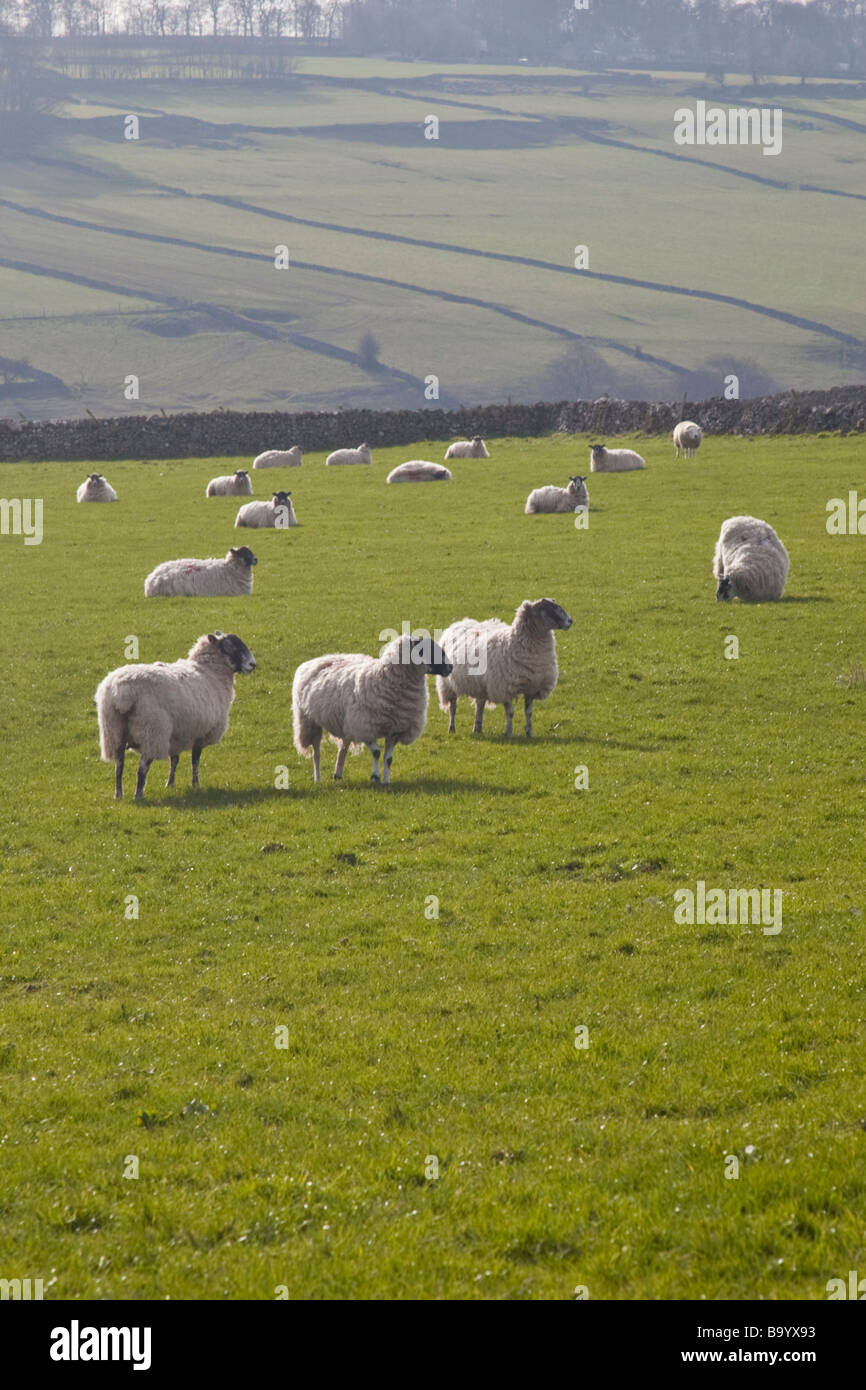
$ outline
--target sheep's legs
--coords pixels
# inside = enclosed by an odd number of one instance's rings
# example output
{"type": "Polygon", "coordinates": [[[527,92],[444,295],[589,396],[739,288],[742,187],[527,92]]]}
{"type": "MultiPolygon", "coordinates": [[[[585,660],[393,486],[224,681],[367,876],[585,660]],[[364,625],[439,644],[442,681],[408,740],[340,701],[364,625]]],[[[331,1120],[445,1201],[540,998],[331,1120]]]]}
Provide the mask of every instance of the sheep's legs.
{"type": "Polygon", "coordinates": [[[371,777],[371,781],[378,784],[380,780],[379,764],[380,750],[377,740],[373,740],[367,745],[370,750],[373,761],[373,767],[371,777]]]}
{"type": "Polygon", "coordinates": [[[484,699],[475,699],[475,716],[473,732],[479,735],[482,731],[482,726],[485,703],[484,699]]]}
{"type": "Polygon", "coordinates": [[[505,737],[509,738],[512,736],[514,707],[512,701],[506,699],[503,703],[506,717],[505,737]]]}
{"type": "Polygon", "coordinates": [[[319,728],[311,743],[313,759],[314,784],[320,783],[320,753],[322,734],[322,729],[319,728]]]}
{"type": "Polygon", "coordinates": [[[456,719],[457,697],[453,695],[449,700],[449,733],[452,733],[456,732],[456,719]]]}
{"type": "Polygon", "coordinates": [[[173,787],[175,783],[175,775],[179,759],[179,755],[172,755],[170,759],[170,772],[166,784],[166,788],[173,787]]]}
{"type": "Polygon", "coordinates": [[[343,740],[340,744],[334,774],[334,780],[342,780],[345,761],[349,746],[349,741],[343,740]]]}
{"type": "Polygon", "coordinates": [[[143,798],[145,784],[148,772],[152,759],[146,758],[143,753],[140,758],[138,769],[135,795],[135,799],[139,800],[143,798]]]}
{"type": "Polygon", "coordinates": [[[388,736],[385,741],[384,762],[384,770],[383,785],[390,785],[390,772],[394,749],[399,739],[395,736],[388,736]]]}
{"type": "Polygon", "coordinates": [[[525,728],[527,737],[532,737],[533,732],[532,725],[532,718],[533,700],[528,697],[524,697],[525,719],[525,728]]]}
{"type": "Polygon", "coordinates": [[[199,784],[199,763],[202,751],[202,745],[194,745],[192,749],[192,786],[196,788],[199,784]]]}
{"type": "Polygon", "coordinates": [[[122,787],[122,779],[124,766],[125,752],[125,748],[121,748],[115,758],[115,799],[122,799],[123,794],[122,787]]]}

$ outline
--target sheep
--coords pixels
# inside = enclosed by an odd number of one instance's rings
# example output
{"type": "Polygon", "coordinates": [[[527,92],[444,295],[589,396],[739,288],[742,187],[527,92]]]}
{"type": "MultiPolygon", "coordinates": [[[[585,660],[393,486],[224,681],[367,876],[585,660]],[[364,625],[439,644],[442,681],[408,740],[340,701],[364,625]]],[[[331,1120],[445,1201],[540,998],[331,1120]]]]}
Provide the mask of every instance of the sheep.
{"type": "Polygon", "coordinates": [[[445,455],[446,461],[451,458],[486,458],[490,456],[485,444],[480,436],[474,436],[471,441],[465,440],[452,443],[448,448],[445,455]]]}
{"type": "Polygon", "coordinates": [[[313,756],[314,783],[320,782],[320,743],[325,730],[339,746],[333,779],[341,780],[347,750],[359,751],[362,743],[370,749],[373,761],[371,782],[379,784],[379,738],[384,738],[384,785],[390,785],[390,770],[395,744],[412,744],[425,729],[428,703],[427,674],[448,676],[453,668],[440,647],[427,635],[402,635],[386,645],[378,659],[364,654],[330,654],[304,662],[296,670],[292,689],[294,745],[301,756],[313,756]]]}
{"type": "Polygon", "coordinates": [[[484,707],[503,704],[506,716],[506,738],[512,736],[513,702],[521,694],[524,699],[526,736],[532,737],[532,707],[534,701],[547,698],[556,686],[558,671],[554,630],[566,630],[572,626],[573,619],[560,605],[548,598],[524,602],[518,608],[510,626],[495,618],[480,622],[467,618],[454,623],[441,634],[441,647],[454,668],[451,674],[437,679],[440,708],[449,714],[449,732],[454,733],[458,696],[465,695],[475,700],[474,734],[481,734],[484,707]]]}
{"type": "Polygon", "coordinates": [[[143,798],[148,770],[153,760],[170,759],[170,773],[165,787],[172,787],[180,754],[189,750],[192,755],[192,786],[199,786],[199,761],[203,747],[218,743],[226,732],[233,698],[235,673],[255,670],[257,661],[239,636],[218,631],[199,637],[186,658],[170,663],[132,664],[119,667],[104,677],[93,696],[97,705],[102,760],[115,762],[115,799],[123,799],[122,780],[125,752],[128,747],[140,753],[135,795],[137,801],[143,798]]]}
{"type": "Polygon", "coordinates": [[[293,445],[289,450],[267,450],[256,457],[253,463],[253,469],[277,467],[297,467],[302,465],[302,451],[299,445],[293,445]]]}
{"type": "Polygon", "coordinates": [[[77,491],[77,502],[113,502],[117,500],[116,492],[103,476],[93,472],[79,487],[77,491]]]}
{"type": "Polygon", "coordinates": [[[702,440],[703,432],[700,426],[691,421],[682,421],[675,426],[672,437],[675,450],[675,457],[679,458],[681,448],[685,458],[693,458],[702,440]]]}
{"type": "Polygon", "coordinates": [[[191,559],[185,558],[161,563],[148,575],[144,583],[145,596],[217,596],[230,597],[251,594],[253,586],[252,566],[257,564],[257,558],[248,547],[230,548],[225,558],[191,559]]]}
{"type": "Polygon", "coordinates": [[[716,598],[721,601],[736,597],[745,602],[775,601],[781,598],[784,591],[790,563],[786,549],[773,528],[765,521],[749,516],[735,516],[724,521],[715,548],[712,573],[718,582],[716,598]]]}
{"type": "Polygon", "coordinates": [[[206,497],[236,495],[252,495],[253,489],[247,470],[238,470],[232,475],[224,475],[216,477],[210,480],[206,489],[206,497]]]}
{"type": "Polygon", "coordinates": [[[587,509],[589,505],[588,491],[585,485],[585,476],[576,475],[571,477],[568,486],[564,488],[552,485],[534,489],[528,496],[525,506],[525,514],[572,512],[578,509],[587,509]]]}
{"type": "Polygon", "coordinates": [[[329,454],[326,459],[326,466],[342,465],[371,464],[371,453],[369,447],[365,442],[355,449],[347,448],[337,450],[329,454]]]}
{"type": "Polygon", "coordinates": [[[422,460],[410,460],[394,468],[387,476],[386,483],[416,482],[427,481],[452,480],[452,475],[449,469],[436,463],[422,460]]]}
{"type": "Polygon", "coordinates": [[[627,471],[645,468],[645,460],[634,451],[626,449],[608,449],[602,444],[595,444],[590,446],[591,450],[591,472],[608,472],[627,471]]]}
{"type": "Polygon", "coordinates": [[[288,527],[295,527],[299,525],[291,500],[291,492],[277,491],[271,501],[258,501],[245,504],[239,510],[234,524],[235,528],[244,527],[284,529],[288,527]]]}

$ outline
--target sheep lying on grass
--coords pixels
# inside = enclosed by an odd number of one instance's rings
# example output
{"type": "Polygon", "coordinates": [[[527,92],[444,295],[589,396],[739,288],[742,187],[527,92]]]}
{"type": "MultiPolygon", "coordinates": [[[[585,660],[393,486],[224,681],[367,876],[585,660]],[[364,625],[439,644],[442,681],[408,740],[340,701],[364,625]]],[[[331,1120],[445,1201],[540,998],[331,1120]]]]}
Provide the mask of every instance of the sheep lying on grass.
{"type": "Polygon", "coordinates": [[[131,664],[115,669],[104,678],[93,696],[97,705],[102,760],[115,762],[115,799],[122,799],[122,778],[126,748],[140,752],[135,795],[137,801],[143,797],[148,770],[153,760],[171,759],[167,787],[173,786],[179,757],[185,750],[192,753],[192,786],[199,786],[199,761],[203,747],[218,743],[226,732],[234,691],[235,673],[253,671],[257,665],[251,651],[238,636],[217,631],[200,637],[185,658],[172,663],[131,664]]]}
{"type": "Polygon", "coordinates": [[[342,465],[371,464],[371,453],[368,445],[364,443],[354,449],[346,448],[335,451],[329,454],[326,459],[326,466],[342,465]]]}
{"type": "Polygon", "coordinates": [[[289,450],[267,450],[256,457],[253,463],[253,469],[277,467],[296,467],[302,465],[302,449],[297,445],[293,445],[289,450]]]}
{"type": "Polygon", "coordinates": [[[303,756],[313,755],[314,782],[320,782],[320,744],[324,730],[340,745],[333,778],[341,780],[347,750],[359,751],[362,743],[370,749],[373,758],[372,783],[379,783],[379,738],[384,738],[384,785],[389,785],[393,750],[397,743],[412,744],[425,729],[428,703],[427,674],[447,676],[453,668],[440,647],[428,636],[414,637],[407,635],[390,642],[379,659],[362,654],[333,654],[307,661],[297,668],[293,683],[293,723],[295,748],[303,756]]]}
{"type": "Polygon", "coordinates": [[[113,502],[117,500],[116,492],[103,476],[93,472],[79,487],[77,491],[77,502],[113,502]]]}
{"type": "Polygon", "coordinates": [[[693,458],[704,436],[701,427],[692,421],[683,421],[676,425],[673,431],[673,441],[675,449],[675,457],[679,457],[681,449],[686,458],[693,458]]]}
{"type": "Polygon", "coordinates": [[[591,446],[591,472],[608,472],[627,471],[645,468],[645,460],[634,451],[626,449],[608,449],[602,444],[595,444],[591,446]]]}
{"type": "Polygon", "coordinates": [[[154,569],[144,581],[145,596],[235,596],[251,594],[253,585],[252,567],[257,563],[257,558],[247,546],[230,549],[224,559],[181,559],[165,562],[154,569]]]}
{"type": "Polygon", "coordinates": [[[252,483],[246,470],[238,470],[232,475],[224,475],[216,477],[210,480],[206,489],[206,497],[234,495],[252,495],[253,491],[252,483]]]}
{"type": "Polygon", "coordinates": [[[745,602],[775,601],[781,598],[785,588],[790,562],[786,549],[773,528],[765,521],[749,516],[735,516],[724,521],[714,552],[713,573],[718,582],[716,600],[729,600],[736,597],[745,602]]]}
{"type": "Polygon", "coordinates": [[[512,737],[513,701],[520,696],[524,697],[526,735],[532,737],[532,707],[535,700],[545,699],[557,685],[558,671],[554,631],[570,629],[573,620],[561,606],[548,598],[521,603],[510,626],[495,618],[480,622],[466,618],[450,625],[441,636],[442,649],[453,665],[452,673],[437,678],[440,707],[449,714],[449,732],[455,732],[457,697],[467,696],[475,701],[474,733],[481,734],[484,706],[504,705],[506,717],[505,737],[512,737]]]}
{"type": "Polygon", "coordinates": [[[271,501],[258,501],[245,504],[239,509],[235,522],[235,527],[272,528],[282,529],[299,526],[291,499],[291,493],[286,491],[277,491],[271,501]]]}
{"type": "Polygon", "coordinates": [[[451,480],[452,476],[450,470],[436,463],[422,460],[410,460],[392,469],[386,479],[386,483],[417,482],[426,481],[451,480]]]}
{"type": "Polygon", "coordinates": [[[589,499],[584,476],[576,475],[571,477],[568,486],[564,488],[553,485],[537,488],[530,493],[525,504],[525,514],[573,512],[578,508],[588,508],[589,499]]]}
{"type": "Polygon", "coordinates": [[[445,459],[456,458],[489,458],[489,453],[484,442],[480,436],[475,436],[471,441],[467,440],[454,442],[447,449],[445,459]]]}

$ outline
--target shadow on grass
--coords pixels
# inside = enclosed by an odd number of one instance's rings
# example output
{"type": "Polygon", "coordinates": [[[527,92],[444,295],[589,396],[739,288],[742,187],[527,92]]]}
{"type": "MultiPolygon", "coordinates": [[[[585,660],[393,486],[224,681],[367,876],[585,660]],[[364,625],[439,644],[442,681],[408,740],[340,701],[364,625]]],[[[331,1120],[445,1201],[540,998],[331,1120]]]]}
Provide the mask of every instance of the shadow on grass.
{"type": "Polygon", "coordinates": [[[265,788],[198,790],[189,789],[173,794],[169,793],[159,796],[148,796],[140,803],[135,803],[132,797],[124,798],[131,804],[138,804],[145,808],[186,811],[233,806],[250,805],[274,799],[282,799],[293,802],[312,796],[321,796],[326,788],[335,786],[348,791],[420,791],[432,795],[453,795],[457,792],[473,792],[498,795],[520,795],[524,789],[455,778],[440,780],[417,778],[400,778],[391,782],[390,786],[372,784],[369,777],[345,777],[341,783],[335,783],[334,777],[323,771],[322,782],[318,787],[312,780],[286,789],[265,788]]]}
{"type": "MultiPolygon", "coordinates": [[[[273,799],[295,800],[302,795],[302,789],[295,787],[280,789],[273,787],[263,787],[240,789],[219,788],[211,789],[194,789],[190,787],[173,792],[164,790],[158,795],[146,794],[141,806],[157,809],[196,810],[203,808],[253,804],[273,799]]],[[[133,797],[125,797],[129,802],[133,803],[133,797]]]]}
{"type": "Polygon", "coordinates": [[[783,596],[778,602],[782,604],[800,604],[817,602],[820,603],[831,603],[835,601],[829,596],[813,595],[805,595],[803,596],[783,596]]]}

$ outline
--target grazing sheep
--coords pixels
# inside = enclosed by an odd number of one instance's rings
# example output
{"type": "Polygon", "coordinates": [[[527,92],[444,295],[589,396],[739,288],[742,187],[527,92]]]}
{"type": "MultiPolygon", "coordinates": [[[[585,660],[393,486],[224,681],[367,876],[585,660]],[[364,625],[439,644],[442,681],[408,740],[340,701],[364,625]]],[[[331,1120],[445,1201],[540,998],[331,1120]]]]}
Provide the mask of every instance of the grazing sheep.
{"type": "Polygon", "coordinates": [[[354,449],[348,448],[337,450],[329,454],[326,459],[326,466],[342,465],[371,464],[371,453],[369,447],[365,442],[354,449]]]}
{"type": "Polygon", "coordinates": [[[239,509],[234,527],[276,528],[281,529],[299,526],[289,492],[277,491],[271,501],[258,501],[245,504],[239,509]]]}
{"type": "Polygon", "coordinates": [[[115,491],[103,476],[93,472],[79,487],[77,491],[77,502],[113,502],[117,500],[117,495],[115,491]]]}
{"type": "Polygon", "coordinates": [[[246,470],[238,470],[232,475],[224,475],[211,479],[206,488],[206,497],[234,495],[252,495],[253,491],[252,483],[246,470]]]}
{"type": "Polygon", "coordinates": [[[251,672],[257,665],[251,652],[238,636],[217,631],[200,637],[185,658],[172,663],[131,664],[115,669],[104,678],[93,696],[97,705],[102,759],[115,762],[115,799],[122,799],[122,778],[126,748],[140,753],[135,800],[143,797],[148,770],[153,760],[171,759],[167,787],[173,786],[180,753],[192,752],[192,786],[199,785],[199,761],[203,747],[218,743],[228,728],[230,706],[234,698],[234,679],[236,672],[251,672]]]}
{"type": "Polygon", "coordinates": [[[277,467],[296,467],[302,465],[302,449],[297,445],[293,445],[289,450],[268,450],[257,456],[252,464],[254,469],[277,467]]]}
{"type": "Polygon", "coordinates": [[[535,700],[545,699],[556,687],[558,671],[554,630],[568,630],[574,621],[561,606],[547,597],[534,601],[525,601],[520,605],[510,626],[495,618],[480,622],[466,618],[452,624],[441,636],[442,649],[454,666],[451,675],[437,678],[440,707],[449,714],[449,732],[455,732],[457,698],[464,694],[475,701],[474,733],[481,734],[484,707],[504,704],[506,718],[506,738],[512,735],[513,703],[518,696],[524,696],[526,735],[532,737],[532,705],[535,700]]]}
{"type": "Polygon", "coordinates": [[[591,472],[614,472],[641,469],[645,467],[645,460],[634,451],[626,449],[608,449],[602,444],[595,444],[591,446],[591,472]]]}
{"type": "Polygon", "coordinates": [[[673,441],[675,448],[675,457],[679,457],[681,448],[685,458],[693,458],[701,443],[703,435],[701,427],[692,421],[682,421],[676,425],[673,431],[673,441]]]}
{"type": "Polygon", "coordinates": [[[472,440],[457,441],[449,446],[446,452],[445,459],[454,458],[489,458],[489,453],[484,442],[480,436],[474,436],[472,440]]]}
{"type": "Polygon", "coordinates": [[[571,477],[568,486],[564,488],[552,485],[534,489],[528,496],[525,507],[525,514],[572,512],[579,508],[588,508],[589,504],[588,492],[585,483],[585,476],[576,475],[571,477]]]}
{"type": "Polygon", "coordinates": [[[362,654],[330,654],[300,664],[293,680],[293,723],[295,747],[302,756],[313,756],[314,782],[320,782],[320,747],[323,730],[340,745],[333,778],[341,780],[347,750],[359,751],[362,743],[369,748],[373,757],[372,783],[379,783],[379,738],[384,738],[384,785],[389,785],[394,745],[413,743],[425,729],[428,701],[427,674],[447,676],[453,668],[440,647],[428,636],[404,636],[389,643],[379,659],[362,654]]]}
{"type": "Polygon", "coordinates": [[[452,476],[450,470],[436,463],[422,460],[410,460],[392,469],[386,479],[386,483],[416,482],[427,481],[451,480],[452,476]]]}
{"type": "Polygon", "coordinates": [[[773,528],[765,521],[749,516],[734,516],[723,522],[714,553],[713,573],[718,582],[716,600],[729,600],[736,597],[745,602],[775,601],[781,598],[784,591],[790,563],[787,551],[773,528]]]}
{"type": "Polygon", "coordinates": [[[257,558],[247,546],[230,549],[224,559],[180,559],[162,563],[149,574],[144,583],[145,596],[219,596],[230,597],[251,594],[253,586],[252,566],[257,565],[257,558]]]}

